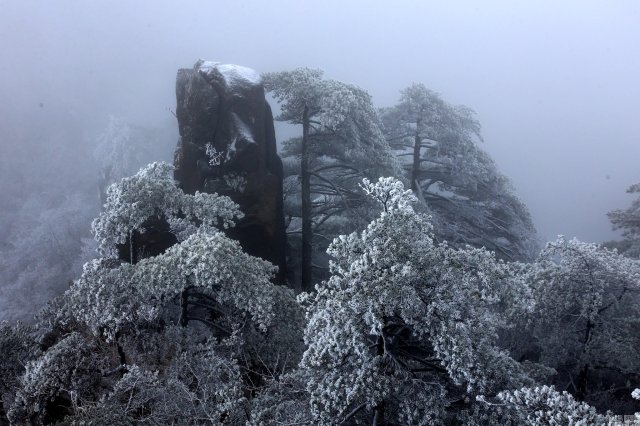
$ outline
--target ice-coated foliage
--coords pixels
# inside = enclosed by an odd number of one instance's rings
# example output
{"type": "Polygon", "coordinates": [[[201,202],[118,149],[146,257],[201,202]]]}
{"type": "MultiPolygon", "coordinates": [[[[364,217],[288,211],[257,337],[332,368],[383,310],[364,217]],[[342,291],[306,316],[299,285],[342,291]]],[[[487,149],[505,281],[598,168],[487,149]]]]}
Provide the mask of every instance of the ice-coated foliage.
{"type": "Polygon", "coordinates": [[[99,389],[99,384],[102,376],[101,371],[104,366],[104,360],[95,354],[95,344],[78,333],[73,333],[63,339],[38,358],[28,363],[15,399],[8,413],[8,417],[14,424],[24,424],[28,419],[37,424],[41,424],[47,415],[50,419],[54,413],[64,412],[74,404],[77,396],[90,394],[99,389]]]}
{"type": "MultiPolygon", "coordinates": [[[[364,180],[363,189],[383,205],[384,211],[362,232],[336,238],[328,250],[332,256],[331,279],[316,286],[317,293],[300,296],[307,307],[308,325],[304,333],[308,348],[300,365],[311,371],[308,386],[313,414],[321,424],[338,424],[343,421],[384,416],[387,421],[414,425],[443,423],[450,402],[473,392],[501,389],[506,386],[531,383],[514,360],[495,346],[497,328],[506,325],[496,308],[508,292],[518,293],[519,289],[509,287],[509,268],[485,250],[469,248],[457,250],[444,245],[435,245],[428,217],[415,213],[411,205],[415,198],[398,180],[382,177],[376,184],[364,180]]],[[[527,292],[509,298],[528,308],[527,292]]]]}
{"type": "Polygon", "coordinates": [[[535,426],[580,426],[603,425],[615,425],[620,420],[610,416],[600,414],[592,407],[585,403],[575,400],[573,396],[567,392],[558,392],[554,388],[546,386],[526,387],[512,391],[504,391],[497,394],[497,399],[506,405],[513,408],[511,415],[520,424],[535,426]]]}
{"type": "MultiPolygon", "coordinates": [[[[357,86],[334,80],[322,79],[323,71],[304,68],[300,68],[292,71],[263,74],[263,80],[266,90],[271,91],[276,99],[281,102],[281,113],[276,119],[302,125],[304,107],[307,106],[310,122],[310,137],[313,142],[309,148],[318,166],[351,166],[365,176],[372,177],[395,172],[397,167],[381,129],[381,123],[368,92],[357,86]]],[[[289,155],[300,155],[300,138],[295,138],[288,142],[285,157],[289,155]]]]}
{"type": "Polygon", "coordinates": [[[528,210],[515,194],[508,179],[500,173],[491,157],[477,146],[481,142],[480,125],[471,109],[463,106],[454,106],[447,103],[436,93],[428,89],[422,84],[413,84],[402,91],[399,103],[395,106],[381,111],[385,135],[401,162],[414,191],[427,205],[433,218],[436,236],[454,246],[463,247],[468,244],[478,247],[483,246],[496,253],[501,258],[509,260],[523,260],[533,257],[537,248],[534,226],[528,210]]]}
{"type": "MultiPolygon", "coordinates": [[[[293,290],[271,284],[276,267],[246,253],[223,232],[243,215],[229,198],[212,194],[185,194],[178,188],[168,163],[154,163],[109,188],[103,212],[92,224],[101,258],[87,261],[80,276],[63,296],[51,302],[34,327],[0,322],[0,425],[7,419],[13,424],[124,425],[406,425],[618,425],[623,419],[603,410],[611,408],[629,414],[638,408],[640,263],[597,245],[562,239],[548,244],[534,263],[508,263],[500,259],[525,258],[533,243],[530,217],[488,155],[477,147],[480,127],[471,110],[451,106],[420,84],[403,91],[400,105],[383,112],[389,141],[414,148],[410,191],[396,178],[372,179],[382,173],[400,175],[368,93],[352,85],[322,78],[321,71],[300,69],[264,75],[264,84],[283,105],[280,119],[305,125],[304,136],[284,143],[287,196],[307,192],[307,232],[331,243],[327,257],[306,265],[320,271],[330,255],[327,279],[296,300],[293,290]],[[505,349],[511,335],[520,335],[521,352],[505,349]],[[418,200],[429,207],[435,219],[415,211],[418,200]],[[331,238],[361,225],[366,229],[331,238]]],[[[70,197],[67,202],[24,211],[45,211],[2,233],[14,239],[3,246],[0,269],[16,283],[61,282],[83,235],[78,226],[60,227],[81,218],[83,199],[70,197]]],[[[112,119],[97,151],[106,184],[139,159],[132,148],[133,127],[112,119]]],[[[629,209],[611,212],[612,223],[625,231],[625,256],[636,256],[638,202],[629,209]]],[[[219,67],[228,84],[258,77],[241,68],[204,63],[203,68],[219,67]]],[[[289,202],[290,231],[297,233],[304,203],[289,202]]],[[[246,181],[230,172],[223,179],[241,193],[246,181]]],[[[224,154],[207,147],[211,166],[218,164],[224,154]]]]}
{"type": "Polygon", "coordinates": [[[537,261],[529,265],[526,280],[532,289],[536,303],[531,322],[534,334],[542,351],[542,362],[558,370],[559,376],[564,383],[570,383],[569,391],[597,406],[605,398],[607,389],[617,387],[625,383],[627,374],[640,372],[640,360],[637,355],[640,339],[638,332],[640,313],[640,263],[598,245],[559,237],[556,241],[548,243],[537,261]],[[590,393],[598,394],[596,399],[591,400],[590,393]]]}
{"type": "MultiPolygon", "coordinates": [[[[625,255],[636,258],[640,258],[640,196],[633,201],[631,206],[626,209],[618,209],[610,212],[608,215],[615,229],[621,229],[623,233],[624,239],[621,244],[621,248],[625,255]]],[[[640,183],[630,186],[626,191],[632,194],[640,194],[640,183]]]]}
{"type": "MultiPolygon", "coordinates": [[[[157,320],[167,307],[192,293],[211,304],[218,313],[222,323],[214,323],[228,334],[249,320],[260,330],[265,331],[275,315],[273,311],[275,286],[269,282],[276,269],[268,262],[246,254],[237,242],[230,239],[215,226],[232,227],[234,219],[241,216],[236,204],[226,197],[200,193],[193,195],[184,194],[176,185],[171,175],[172,168],[164,163],[154,163],[144,168],[134,176],[111,186],[105,210],[94,222],[94,231],[102,252],[111,257],[92,260],[85,265],[82,275],[66,293],[63,317],[72,318],[84,324],[96,334],[101,334],[111,341],[120,330],[157,320]],[[184,239],[160,254],[132,264],[112,258],[116,253],[113,247],[126,241],[134,231],[143,233],[145,223],[153,217],[167,219],[184,239]]],[[[186,323],[189,318],[179,318],[186,323]]]]}
{"type": "Polygon", "coordinates": [[[177,185],[173,178],[173,167],[163,162],[157,162],[144,167],[135,175],[110,186],[107,192],[107,201],[100,216],[93,221],[92,228],[102,254],[108,257],[116,257],[116,245],[125,243],[133,232],[144,232],[145,222],[153,218],[166,219],[178,235],[180,240],[195,232],[197,222],[200,228],[215,229],[217,225],[225,228],[233,226],[235,219],[242,217],[237,205],[227,197],[222,197],[215,194],[197,193],[193,195],[185,194],[177,185]]]}
{"type": "Polygon", "coordinates": [[[122,343],[129,356],[131,364],[117,366],[117,353],[113,345],[106,345],[98,339],[84,337],[79,333],[72,333],[50,348],[40,357],[28,365],[16,398],[9,412],[9,417],[14,424],[49,424],[58,421],[72,425],[131,425],[135,424],[228,425],[243,425],[247,417],[247,401],[243,393],[243,383],[240,368],[232,356],[233,344],[218,344],[212,339],[203,339],[197,332],[181,327],[168,327],[163,330],[148,330],[137,336],[133,334],[123,338],[122,343]]]}
{"type": "Polygon", "coordinates": [[[40,352],[32,335],[32,329],[19,322],[13,325],[3,320],[0,324],[0,420],[3,411],[7,411],[11,402],[15,396],[14,394],[20,383],[20,378],[25,371],[26,364],[38,356],[40,352]]]}
{"type": "Polygon", "coordinates": [[[48,103],[48,113],[22,117],[14,107],[2,113],[2,142],[0,146],[0,227],[0,320],[31,322],[34,314],[51,298],[62,293],[77,273],[71,266],[79,251],[80,238],[90,237],[90,222],[99,210],[96,195],[96,165],[91,158],[92,145],[85,136],[91,131],[85,126],[89,120],[77,120],[69,110],[60,104],[48,103]]]}
{"type": "Polygon", "coordinates": [[[333,80],[323,80],[323,71],[317,69],[299,68],[291,71],[268,73],[263,74],[262,80],[266,90],[271,92],[281,103],[281,114],[277,119],[291,122],[295,124],[302,124],[304,107],[311,109],[310,114],[316,117],[322,126],[333,129],[344,122],[349,116],[349,110],[354,107],[358,99],[357,95],[354,91],[356,87],[333,80]]]}
{"type": "Polygon", "coordinates": [[[245,341],[249,343],[244,346],[245,353],[243,358],[252,365],[240,364],[244,368],[252,369],[259,368],[260,374],[272,379],[292,369],[297,366],[305,349],[302,333],[305,325],[304,311],[298,303],[292,289],[281,286],[273,286],[270,295],[272,317],[265,333],[254,330],[245,330],[245,341]]]}
{"type": "Polygon", "coordinates": [[[265,330],[275,313],[271,310],[274,287],[269,281],[276,268],[265,261],[245,254],[238,243],[230,239],[220,232],[211,233],[199,232],[170,248],[163,254],[143,260],[134,265],[125,263],[113,268],[112,262],[104,259],[94,260],[86,265],[83,274],[67,292],[73,316],[84,323],[97,333],[103,333],[111,339],[123,326],[152,321],[157,317],[164,305],[178,296],[188,288],[201,291],[229,309],[229,313],[243,313],[228,319],[231,325],[236,325],[249,318],[261,329],[265,330]]]}
{"type": "MultiPolygon", "coordinates": [[[[47,423],[62,420],[70,424],[190,424],[243,425],[249,417],[246,394],[259,392],[266,384],[266,377],[276,380],[297,365],[303,351],[302,328],[303,314],[291,290],[270,283],[277,268],[268,262],[244,253],[239,243],[227,237],[221,229],[230,226],[241,214],[230,198],[206,194],[186,195],[174,184],[168,164],[155,163],[111,186],[105,210],[94,223],[94,230],[105,256],[85,263],[83,272],[62,297],[53,302],[42,316],[38,333],[44,352],[40,355],[35,348],[28,348],[33,359],[23,371],[7,372],[8,398],[13,401],[7,414],[14,423],[47,423]],[[167,220],[180,237],[164,251],[130,263],[117,257],[113,246],[130,241],[134,231],[144,237],[149,219],[167,220]]],[[[31,342],[19,329],[2,326],[2,351],[13,357],[21,356],[20,342],[31,342]]]]}
{"type": "Polygon", "coordinates": [[[265,387],[251,402],[250,426],[293,425],[312,425],[317,424],[311,413],[309,403],[309,394],[306,389],[307,374],[305,370],[301,369],[270,380],[265,387]]]}
{"type": "Polygon", "coordinates": [[[145,424],[158,425],[162,424],[199,425],[244,425],[246,400],[242,393],[242,382],[238,366],[233,360],[217,354],[214,345],[208,344],[195,344],[188,350],[177,354],[163,371],[150,371],[136,365],[129,366],[127,371],[113,386],[111,391],[96,402],[87,402],[78,409],[75,415],[73,424],[145,424]]]}
{"type": "Polygon", "coordinates": [[[403,211],[412,212],[411,204],[416,202],[417,198],[413,194],[411,190],[405,190],[401,181],[391,177],[381,178],[376,183],[372,183],[369,179],[364,178],[361,187],[363,191],[377,202],[383,206],[384,212],[397,211],[403,211]]]}
{"type": "MultiPolygon", "coordinates": [[[[353,85],[330,79],[324,79],[322,71],[302,68],[291,71],[263,74],[263,84],[281,104],[281,113],[276,119],[303,125],[303,136],[284,141],[282,151],[285,173],[285,213],[288,217],[288,228],[294,248],[299,244],[296,236],[301,235],[302,254],[302,272],[305,290],[311,290],[311,281],[316,281],[326,276],[328,260],[324,252],[332,239],[341,233],[348,233],[360,228],[368,222],[368,205],[357,185],[363,177],[376,178],[381,175],[400,175],[400,170],[381,129],[381,123],[370,96],[365,90],[353,85]],[[313,271],[311,263],[307,257],[313,257],[313,271]],[[313,273],[313,279],[307,278],[313,273]]],[[[292,256],[291,270],[297,270],[297,256],[292,256]]]]}

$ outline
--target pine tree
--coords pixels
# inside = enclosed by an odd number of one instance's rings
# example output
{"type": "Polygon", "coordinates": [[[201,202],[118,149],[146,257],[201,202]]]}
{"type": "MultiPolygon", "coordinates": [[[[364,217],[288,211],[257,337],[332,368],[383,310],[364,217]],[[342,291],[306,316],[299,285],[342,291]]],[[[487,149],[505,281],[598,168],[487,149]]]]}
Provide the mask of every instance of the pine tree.
{"type": "Polygon", "coordinates": [[[421,84],[413,84],[402,91],[400,101],[396,106],[382,110],[385,136],[400,158],[414,192],[427,206],[432,214],[437,236],[451,244],[462,247],[467,244],[487,248],[505,260],[527,260],[534,256],[537,245],[533,223],[525,205],[515,195],[508,179],[499,173],[495,164],[489,155],[477,146],[482,140],[480,125],[471,109],[466,107],[450,105],[437,94],[421,84]]]}
{"type": "Polygon", "coordinates": [[[309,371],[308,388],[312,412],[318,422],[324,424],[355,424],[366,419],[367,424],[399,424],[424,425],[441,423],[455,415],[454,407],[480,392],[500,390],[507,386],[532,383],[518,364],[495,345],[497,329],[507,326],[497,305],[508,301],[514,309],[528,309],[528,297],[509,282],[510,273],[506,264],[496,260],[492,254],[482,249],[456,249],[434,243],[431,226],[426,216],[416,213],[410,205],[417,199],[394,178],[382,178],[376,183],[364,181],[363,189],[380,204],[383,211],[364,231],[335,239],[329,250],[336,260],[331,263],[332,277],[318,286],[316,294],[302,297],[307,307],[308,324],[304,335],[308,348],[300,365],[309,371]]]}
{"type": "MultiPolygon", "coordinates": [[[[271,92],[281,104],[281,113],[276,119],[302,125],[302,137],[293,139],[285,143],[285,157],[299,157],[299,172],[295,173],[300,181],[300,208],[302,251],[301,283],[304,291],[312,290],[313,246],[314,235],[320,234],[322,225],[328,226],[345,213],[351,213],[350,219],[357,219],[360,215],[353,212],[363,203],[356,185],[363,176],[376,176],[393,171],[395,163],[381,131],[379,119],[367,92],[356,86],[333,80],[323,79],[321,71],[303,68],[292,71],[263,74],[264,89],[271,92]]],[[[330,241],[331,235],[323,237],[330,241]]]]}

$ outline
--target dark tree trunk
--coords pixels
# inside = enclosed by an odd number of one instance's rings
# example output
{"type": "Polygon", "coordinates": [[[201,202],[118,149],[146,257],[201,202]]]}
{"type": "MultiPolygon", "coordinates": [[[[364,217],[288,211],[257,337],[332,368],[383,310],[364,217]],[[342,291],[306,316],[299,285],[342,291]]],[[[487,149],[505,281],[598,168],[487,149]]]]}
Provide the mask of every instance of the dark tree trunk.
{"type": "Polygon", "coordinates": [[[577,381],[577,386],[576,399],[580,401],[584,401],[587,394],[588,381],[589,365],[585,364],[580,371],[577,381]]]}
{"type": "Polygon", "coordinates": [[[188,324],[188,289],[184,289],[181,293],[180,300],[180,311],[179,325],[182,327],[186,327],[188,324]]]}
{"type": "MultiPolygon", "coordinates": [[[[588,382],[589,368],[590,367],[588,363],[585,363],[580,370],[577,380],[576,399],[583,401],[587,395],[588,382]]],[[[587,351],[587,346],[591,338],[594,326],[593,322],[589,320],[586,326],[584,339],[583,344],[584,344],[583,353],[587,351]]]]}
{"type": "MultiPolygon", "coordinates": [[[[372,426],[385,426],[385,421],[384,416],[385,406],[384,401],[380,401],[374,409],[374,415],[372,423],[372,426]]],[[[382,334],[377,337],[376,346],[376,354],[379,356],[384,356],[385,352],[384,338],[382,334]]]]}
{"type": "Polygon", "coordinates": [[[98,183],[98,194],[100,201],[100,209],[103,208],[107,201],[107,189],[109,185],[109,181],[111,180],[111,166],[107,166],[102,169],[101,176],[98,183]]]}
{"type": "Polygon", "coordinates": [[[310,182],[309,159],[310,154],[309,149],[309,108],[305,106],[303,113],[303,129],[301,163],[301,186],[302,230],[302,258],[301,287],[303,291],[310,291],[312,288],[312,212],[310,182]]]}
{"type": "Polygon", "coordinates": [[[134,265],[138,263],[138,256],[137,231],[132,231],[134,232],[131,232],[129,237],[130,259],[130,263],[134,265]]]}
{"type": "Polygon", "coordinates": [[[417,194],[420,189],[419,186],[419,176],[421,163],[420,159],[421,149],[422,140],[419,133],[420,124],[421,120],[419,119],[417,122],[417,128],[416,133],[414,138],[413,157],[413,162],[411,172],[411,188],[413,192],[417,194]]]}
{"type": "Polygon", "coordinates": [[[125,366],[127,364],[127,360],[126,355],[124,349],[120,343],[120,339],[121,335],[119,331],[115,333],[115,341],[117,352],[118,352],[119,360],[121,366],[125,366]]]}

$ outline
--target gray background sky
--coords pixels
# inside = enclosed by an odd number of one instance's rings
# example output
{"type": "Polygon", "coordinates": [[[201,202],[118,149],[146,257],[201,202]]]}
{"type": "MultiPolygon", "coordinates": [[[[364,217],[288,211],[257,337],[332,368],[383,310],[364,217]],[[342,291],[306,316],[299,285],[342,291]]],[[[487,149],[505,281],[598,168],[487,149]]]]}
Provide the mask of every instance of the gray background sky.
{"type": "MultiPolygon", "coordinates": [[[[513,180],[516,190],[531,210],[543,241],[560,233],[590,241],[600,241],[614,237],[605,213],[613,208],[627,206],[631,199],[623,190],[640,179],[640,1],[441,1],[230,1],[140,1],[0,0],[0,116],[13,117],[43,115],[60,110],[89,127],[104,124],[107,114],[116,114],[141,125],[158,126],[174,121],[167,108],[174,108],[174,81],[177,68],[191,66],[199,58],[242,64],[266,72],[305,66],[323,68],[329,77],[354,83],[369,90],[378,106],[392,105],[398,98],[398,91],[412,82],[422,82],[451,102],[465,104],[475,109],[483,126],[484,146],[495,158],[501,170],[513,180]]],[[[0,144],[11,144],[6,132],[0,132],[0,144]]],[[[45,125],[45,118],[33,125],[45,125]]]]}

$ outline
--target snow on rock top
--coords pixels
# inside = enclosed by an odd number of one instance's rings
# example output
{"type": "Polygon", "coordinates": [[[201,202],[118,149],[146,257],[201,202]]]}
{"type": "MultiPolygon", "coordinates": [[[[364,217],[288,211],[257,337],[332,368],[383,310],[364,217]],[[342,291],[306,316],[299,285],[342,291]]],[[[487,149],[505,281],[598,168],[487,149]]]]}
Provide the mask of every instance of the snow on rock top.
{"type": "Polygon", "coordinates": [[[250,68],[238,65],[230,64],[223,64],[218,62],[208,61],[201,61],[198,65],[199,71],[206,74],[210,74],[216,71],[223,77],[225,85],[228,87],[232,87],[238,84],[247,84],[255,85],[260,84],[261,80],[260,75],[254,70],[250,68]]]}

